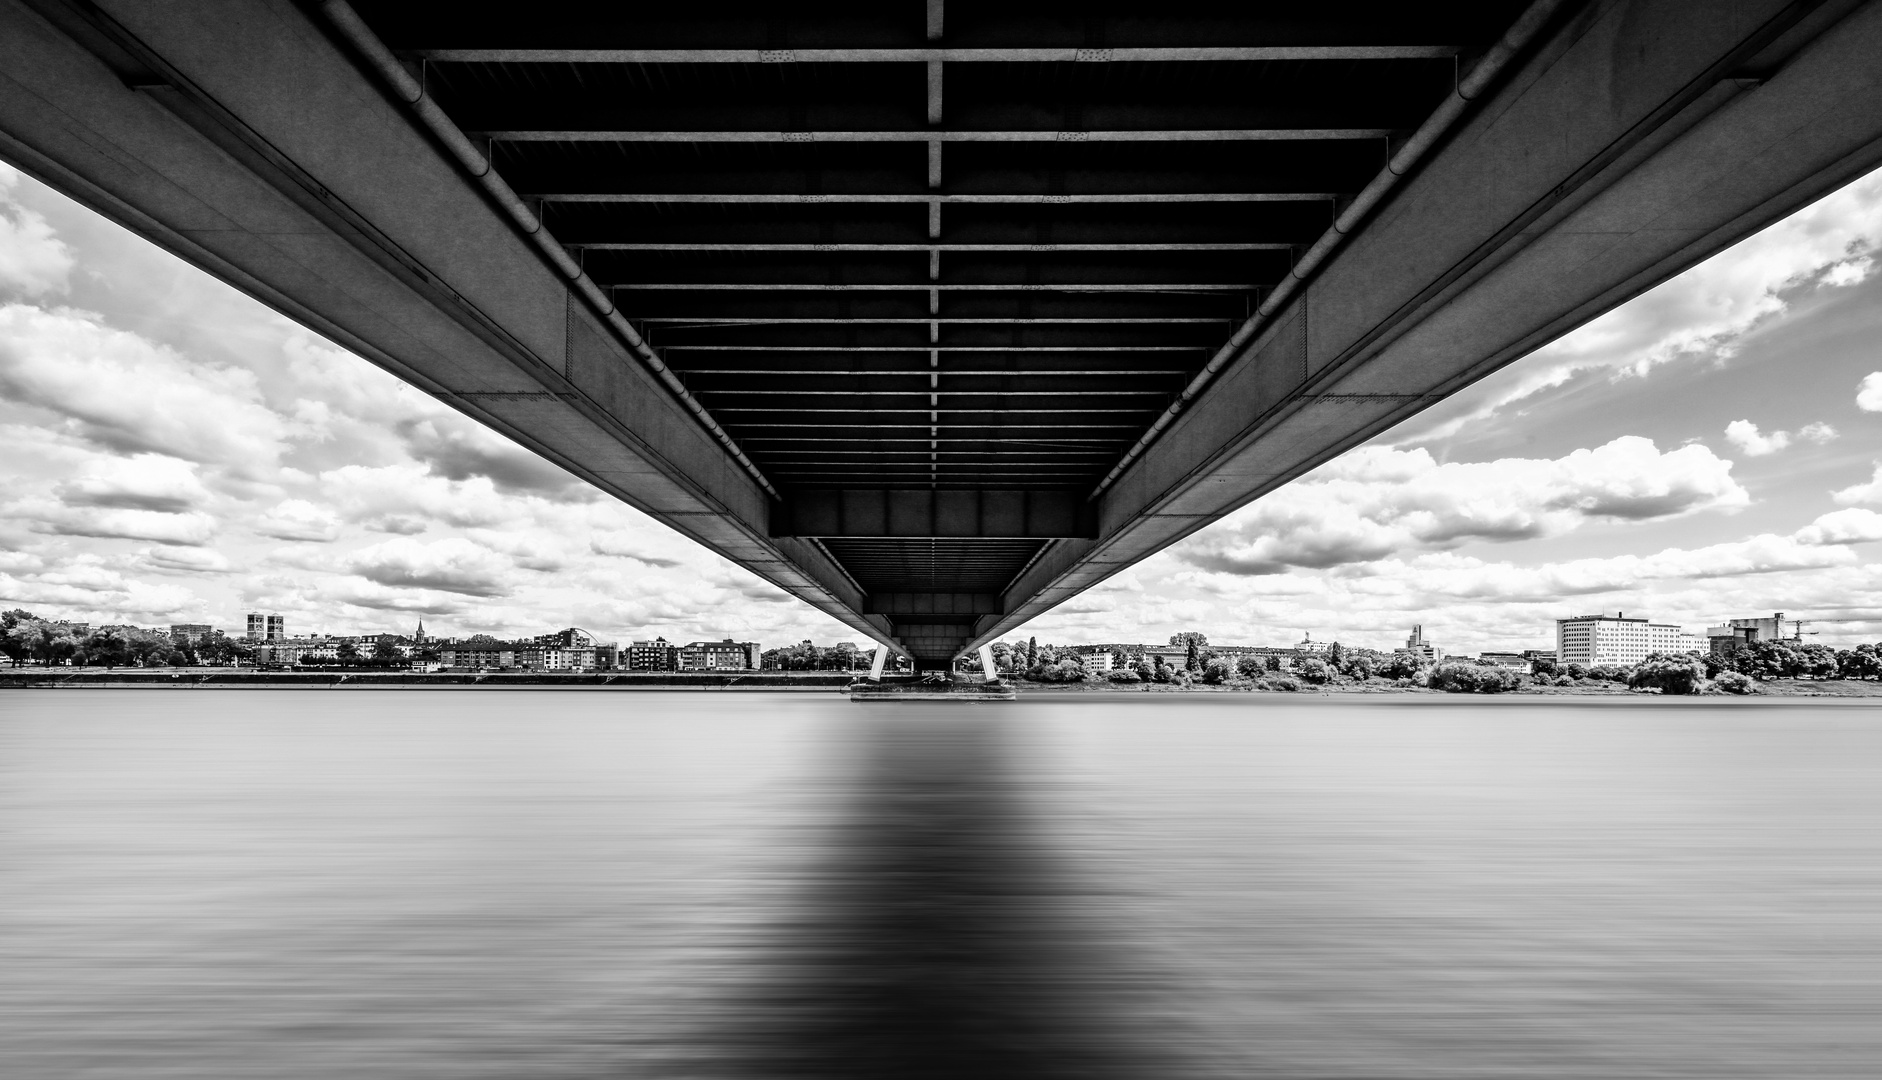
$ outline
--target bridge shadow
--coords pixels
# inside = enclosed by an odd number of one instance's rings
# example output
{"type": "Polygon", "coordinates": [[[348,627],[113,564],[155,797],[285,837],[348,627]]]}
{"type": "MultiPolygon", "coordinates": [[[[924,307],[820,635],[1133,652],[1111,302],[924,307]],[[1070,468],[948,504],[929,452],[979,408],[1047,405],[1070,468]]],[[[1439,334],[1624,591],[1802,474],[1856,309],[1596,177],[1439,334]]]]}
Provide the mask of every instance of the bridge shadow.
{"type": "Polygon", "coordinates": [[[1130,1001],[1142,984],[1124,976],[1079,888],[1044,839],[1024,794],[1008,732],[986,721],[923,718],[859,724],[853,733],[863,746],[862,768],[848,795],[849,811],[823,864],[813,871],[797,909],[775,927],[773,939],[752,957],[752,985],[710,1028],[695,1035],[712,1045],[692,1060],[697,1075],[733,1077],[1030,1078],[1170,1075],[1172,1071],[1130,1001]]]}

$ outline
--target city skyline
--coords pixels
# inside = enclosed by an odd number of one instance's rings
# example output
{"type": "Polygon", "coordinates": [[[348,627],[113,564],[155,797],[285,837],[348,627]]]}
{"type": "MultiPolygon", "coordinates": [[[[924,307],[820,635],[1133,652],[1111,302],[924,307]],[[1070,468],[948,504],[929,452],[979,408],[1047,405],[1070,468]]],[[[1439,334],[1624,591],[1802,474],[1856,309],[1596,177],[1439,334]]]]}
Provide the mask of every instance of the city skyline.
{"type": "MultiPolygon", "coordinates": [[[[86,630],[134,630],[196,640],[219,636],[250,644],[371,641],[377,639],[446,646],[484,641],[499,644],[541,643],[548,639],[578,635],[597,645],[616,646],[626,639],[631,645],[681,649],[682,641],[669,642],[660,634],[645,636],[643,631],[617,631],[618,639],[577,626],[546,633],[524,632],[505,638],[482,631],[458,637],[429,634],[420,618],[410,635],[393,630],[330,633],[323,629],[289,631],[278,613],[249,612],[244,615],[245,628],[226,631],[212,623],[142,626],[132,623],[101,626],[16,610],[6,613],[86,630]]],[[[1788,619],[1780,612],[1771,617],[1735,616],[1703,633],[1619,611],[1612,615],[1593,613],[1555,619],[1555,647],[1521,650],[1521,654],[1552,653],[1559,659],[1570,659],[1563,643],[1564,624],[1620,622],[1637,623],[1662,633],[1640,648],[1630,650],[1626,662],[1633,663],[1652,655],[1716,651],[1708,636],[1733,636],[1734,628],[1750,627],[1754,631],[1748,639],[1801,637],[1810,620],[1788,619]]],[[[1210,640],[1205,632],[1191,630],[1172,635],[1166,644],[1150,641],[1037,641],[1036,635],[1017,637],[1011,635],[989,644],[1023,648],[1029,643],[1079,652],[1180,648],[1184,639],[1195,638],[1212,650],[1317,653],[1340,647],[1367,652],[1411,652],[1433,661],[1443,656],[1468,656],[1457,651],[1447,652],[1424,635],[1422,624],[1413,624],[1403,646],[1357,641],[1315,641],[1310,631],[1292,645],[1273,642],[1210,640]]],[[[866,640],[833,640],[823,647],[868,653],[876,643],[866,640]]],[[[1482,649],[1484,656],[1519,656],[1518,646],[1482,649]]],[[[732,637],[715,638],[687,642],[691,646],[733,645],[732,637]]],[[[737,642],[755,650],[763,647],[755,642],[737,642]]],[[[815,645],[807,637],[796,644],[815,645]]]]}
{"type": "MultiPolygon", "coordinates": [[[[1811,618],[1827,644],[1882,639],[1882,574],[1870,566],[1882,516],[1882,296],[1872,254],[1882,231],[1882,178],[1872,174],[1010,634],[1068,641],[1201,630],[1224,640],[1270,640],[1304,631],[1328,640],[1391,643],[1415,622],[1458,651],[1547,646],[1554,619],[1593,610],[1637,609],[1689,627],[1776,609],[1811,618]]],[[[439,636],[508,635],[537,625],[633,625],[649,637],[856,640],[860,635],[26,177],[0,165],[0,439],[12,466],[0,481],[0,604],[95,623],[236,622],[258,606],[302,624],[407,626],[421,615],[439,636]]]]}

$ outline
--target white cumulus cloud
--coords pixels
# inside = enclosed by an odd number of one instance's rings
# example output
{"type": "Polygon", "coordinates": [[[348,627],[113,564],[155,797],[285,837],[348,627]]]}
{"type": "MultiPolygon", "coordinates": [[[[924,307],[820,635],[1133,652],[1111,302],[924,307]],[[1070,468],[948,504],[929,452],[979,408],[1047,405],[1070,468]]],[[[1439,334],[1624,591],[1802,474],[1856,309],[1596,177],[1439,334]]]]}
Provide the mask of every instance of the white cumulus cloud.
{"type": "Polygon", "coordinates": [[[1748,420],[1741,419],[1729,423],[1725,430],[1727,440],[1748,456],[1762,456],[1782,450],[1790,444],[1791,435],[1784,431],[1773,431],[1767,434],[1761,432],[1756,424],[1748,420]]]}
{"type": "Polygon", "coordinates": [[[325,542],[337,538],[340,522],[330,510],[303,499],[289,499],[281,502],[266,512],[254,525],[255,530],[263,535],[284,540],[325,542]]]}
{"type": "Polygon", "coordinates": [[[1882,412],[1882,372],[1871,372],[1859,382],[1856,403],[1859,409],[1870,412],[1882,412]]]}
{"type": "Polygon", "coordinates": [[[320,474],[320,496],[347,519],[383,531],[409,535],[423,530],[429,520],[456,527],[485,527],[513,521],[529,515],[529,499],[500,493],[494,481],[479,474],[456,480],[434,474],[426,464],[411,460],[382,467],[349,465],[320,474]]]}
{"type": "Polygon", "coordinates": [[[352,573],[386,587],[427,589],[479,597],[506,596],[511,590],[506,578],[513,565],[506,559],[484,547],[461,538],[449,538],[426,543],[401,537],[351,553],[347,567],[352,573]]]}
{"type": "Polygon", "coordinates": [[[0,601],[12,605],[51,605],[60,610],[62,617],[108,622],[144,618],[172,618],[199,609],[199,602],[190,590],[174,585],[154,585],[126,578],[122,574],[91,563],[77,563],[64,569],[31,575],[0,574],[0,601]]]}
{"type": "Polygon", "coordinates": [[[1520,365],[1460,393],[1453,401],[1432,411],[1428,420],[1406,424],[1397,437],[1400,445],[1446,437],[1519,404],[1583,378],[1640,376],[1661,365],[1678,361],[1722,361],[1734,355],[1746,333],[1787,311],[1794,296],[1814,289],[1856,286],[1873,272],[1872,250],[1882,239],[1882,171],[1843,188],[1536,351],[1520,365]]]}
{"type": "Polygon", "coordinates": [[[154,511],[161,513],[180,513],[196,508],[209,500],[210,494],[201,482],[192,463],[156,454],[139,454],[128,458],[99,460],[84,474],[57,486],[56,493],[66,505],[154,511]]]}
{"type": "Polygon", "coordinates": [[[1793,535],[1800,542],[1820,545],[1861,543],[1882,539],[1882,513],[1860,508],[1850,508],[1825,514],[1793,535]]]}
{"type": "Polygon", "coordinates": [[[138,335],[108,327],[94,314],[68,309],[49,311],[23,304],[0,305],[0,396],[57,413],[70,430],[98,446],[125,453],[152,452],[198,462],[216,462],[242,469],[273,464],[280,451],[282,422],[262,401],[253,372],[198,363],[138,335]]]}
{"type": "MultiPolygon", "coordinates": [[[[1726,426],[1726,441],[1735,446],[1748,457],[1762,457],[1767,453],[1776,453],[1792,443],[1792,434],[1787,431],[1758,431],[1758,425],[1749,420],[1734,420],[1726,426]]],[[[1837,429],[1820,420],[1815,423],[1807,423],[1798,429],[1795,437],[1808,442],[1827,442],[1837,436],[1837,429]]]]}
{"type": "Polygon", "coordinates": [[[57,237],[43,216],[18,204],[9,196],[19,179],[19,172],[0,162],[0,293],[34,296],[63,291],[75,260],[68,246],[57,237]]]}
{"type": "Polygon", "coordinates": [[[220,573],[230,571],[233,567],[229,559],[219,552],[210,549],[190,547],[162,547],[145,549],[139,555],[144,565],[162,571],[197,573],[220,573]]]}
{"type": "Polygon", "coordinates": [[[63,536],[154,541],[165,544],[197,546],[209,543],[217,533],[217,520],[210,515],[199,511],[176,513],[149,510],[69,505],[47,499],[30,498],[17,501],[3,508],[8,516],[31,523],[37,531],[63,536]]]}
{"type": "Polygon", "coordinates": [[[1208,569],[1244,574],[1274,574],[1291,567],[1323,568],[1375,560],[1420,549],[1444,548],[1469,540],[1510,541],[1562,534],[1593,518],[1644,520],[1746,505],[1750,497],[1731,475],[1732,464],[1698,443],[1663,453],[1648,439],[1630,436],[1553,460],[1509,458],[1489,462],[1438,464],[1427,451],[1367,447],[1354,451],[1244,509],[1179,549],[1179,559],[1208,569]]]}
{"type": "Polygon", "coordinates": [[[1882,462],[1878,462],[1869,481],[1833,491],[1832,498],[1835,502],[1845,505],[1858,504],[1882,504],[1882,462]]]}

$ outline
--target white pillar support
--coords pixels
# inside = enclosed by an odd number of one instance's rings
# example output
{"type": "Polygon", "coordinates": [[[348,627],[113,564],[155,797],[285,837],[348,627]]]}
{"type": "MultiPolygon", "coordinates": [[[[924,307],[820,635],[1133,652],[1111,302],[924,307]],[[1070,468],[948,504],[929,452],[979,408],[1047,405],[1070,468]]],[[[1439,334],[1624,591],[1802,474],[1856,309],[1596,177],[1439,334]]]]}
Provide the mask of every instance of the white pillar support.
{"type": "Polygon", "coordinates": [[[990,682],[997,681],[999,677],[995,665],[989,644],[984,644],[978,647],[978,653],[986,679],[990,682]]]}
{"type": "Polygon", "coordinates": [[[873,657],[869,677],[871,681],[880,681],[883,673],[888,653],[888,646],[879,643],[873,657]]]}

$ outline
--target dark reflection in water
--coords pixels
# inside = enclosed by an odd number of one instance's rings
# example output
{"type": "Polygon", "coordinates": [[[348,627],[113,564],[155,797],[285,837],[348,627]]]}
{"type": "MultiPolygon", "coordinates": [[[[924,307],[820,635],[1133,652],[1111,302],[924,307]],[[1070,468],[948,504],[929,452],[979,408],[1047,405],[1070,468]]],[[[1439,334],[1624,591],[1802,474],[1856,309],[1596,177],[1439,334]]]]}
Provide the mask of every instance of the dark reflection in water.
{"type": "Polygon", "coordinates": [[[1086,902],[1090,895],[1057,860],[1034,825],[1008,731],[990,720],[942,718],[922,714],[853,725],[846,734],[860,750],[860,771],[844,801],[843,820],[795,908],[751,959],[753,990],[700,1032],[708,1073],[758,1077],[927,1077],[1034,1078],[1168,1075],[1167,1065],[1133,1025],[1143,1014],[1132,1006],[1122,957],[1109,955],[1086,902]]]}

